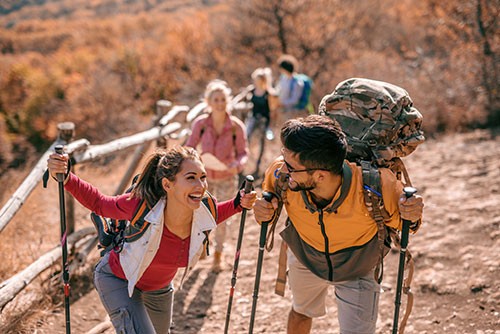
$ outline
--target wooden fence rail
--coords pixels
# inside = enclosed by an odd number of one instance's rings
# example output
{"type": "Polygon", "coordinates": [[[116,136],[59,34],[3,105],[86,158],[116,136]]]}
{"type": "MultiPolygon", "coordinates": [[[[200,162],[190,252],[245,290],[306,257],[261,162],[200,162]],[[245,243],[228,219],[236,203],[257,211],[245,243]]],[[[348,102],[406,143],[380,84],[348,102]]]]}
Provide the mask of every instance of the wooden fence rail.
{"type": "MultiPolygon", "coordinates": [[[[65,147],[65,153],[72,154],[76,163],[82,163],[137,145],[167,136],[181,128],[181,123],[175,122],[159,127],[156,126],[148,130],[126,137],[118,139],[102,145],[90,145],[87,139],[82,139],[69,144],[65,147]]],[[[50,154],[54,152],[54,147],[59,144],[65,144],[65,142],[57,139],[42,156],[30,173],[3,207],[0,211],[0,232],[4,229],[25,202],[33,190],[42,179],[46,166],[47,160],[50,154]]]]}
{"type": "MultiPolygon", "coordinates": [[[[0,232],[4,229],[19,210],[34,189],[41,180],[46,167],[48,156],[53,152],[56,145],[65,143],[64,141],[56,140],[42,156],[30,173],[2,208],[0,211],[0,232]]],[[[89,142],[85,138],[66,145],[66,151],[69,153],[79,150],[88,146],[89,142]]]]}
{"type": "MultiPolygon", "coordinates": [[[[1,284],[0,293],[0,310],[31,282],[35,278],[58,261],[62,254],[60,245],[43,255],[26,268],[1,284]]],[[[72,248],[77,241],[87,236],[95,233],[95,230],[92,226],[78,231],[70,235],[67,240],[69,248],[72,248]]]]}

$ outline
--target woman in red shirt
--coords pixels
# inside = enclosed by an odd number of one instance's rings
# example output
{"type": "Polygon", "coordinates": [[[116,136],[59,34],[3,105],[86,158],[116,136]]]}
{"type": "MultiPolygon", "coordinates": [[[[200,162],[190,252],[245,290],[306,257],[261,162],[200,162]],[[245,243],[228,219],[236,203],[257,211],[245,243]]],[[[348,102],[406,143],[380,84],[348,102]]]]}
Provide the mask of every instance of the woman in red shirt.
{"type": "MultiPolygon", "coordinates": [[[[209,230],[244,208],[251,209],[256,197],[256,192],[238,194],[236,198],[217,204],[217,222],[210,211],[201,203],[207,189],[207,174],[198,154],[194,149],[179,146],[169,150],[158,150],[149,159],[135,187],[130,194],[107,196],[100,193],[98,189],[71,173],[66,175],[65,188],[84,206],[102,216],[115,219],[131,220],[140,204],[145,200],[150,210],[144,219],[149,224],[147,230],[139,239],[132,242],[125,242],[121,252],[113,250],[105,254],[96,267],[94,275],[94,283],[103,304],[110,317],[117,333],[170,333],[173,302],[173,289],[172,281],[179,268],[186,268],[181,283],[198,260],[204,249],[205,231],[209,230]]],[[[53,178],[58,173],[66,173],[68,166],[68,156],[54,153],[48,158],[48,167],[53,178]]]]}

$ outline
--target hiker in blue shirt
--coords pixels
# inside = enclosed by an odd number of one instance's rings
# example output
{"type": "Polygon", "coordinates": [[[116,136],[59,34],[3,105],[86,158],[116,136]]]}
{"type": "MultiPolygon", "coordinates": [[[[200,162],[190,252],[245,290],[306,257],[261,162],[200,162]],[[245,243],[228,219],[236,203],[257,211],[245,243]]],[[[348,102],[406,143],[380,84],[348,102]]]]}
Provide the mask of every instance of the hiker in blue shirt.
{"type": "Polygon", "coordinates": [[[277,124],[281,126],[286,120],[294,118],[306,116],[308,112],[303,108],[297,108],[304,88],[304,82],[295,78],[294,79],[298,65],[296,58],[290,55],[282,55],[277,61],[280,73],[281,73],[278,84],[277,89],[279,92],[279,99],[282,110],[279,114],[279,119],[277,124]]]}

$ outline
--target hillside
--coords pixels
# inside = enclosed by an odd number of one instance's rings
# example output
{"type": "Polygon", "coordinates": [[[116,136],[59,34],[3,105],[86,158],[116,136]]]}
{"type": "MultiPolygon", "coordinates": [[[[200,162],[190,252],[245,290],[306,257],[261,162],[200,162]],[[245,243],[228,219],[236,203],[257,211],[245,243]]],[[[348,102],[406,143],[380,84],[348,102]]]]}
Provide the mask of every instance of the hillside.
{"type": "Polygon", "coordinates": [[[500,44],[497,19],[500,7],[499,0],[479,1],[475,3],[456,0],[446,2],[406,0],[380,0],[343,2],[338,0],[293,1],[269,0],[229,1],[201,0],[195,1],[151,0],[21,0],[0,3],[0,175],[11,169],[19,169],[31,163],[30,157],[44,151],[56,136],[56,123],[64,121],[74,122],[80,135],[91,140],[106,141],[118,135],[142,129],[144,117],[153,114],[156,100],[163,99],[192,106],[199,100],[208,81],[216,78],[225,79],[236,94],[251,82],[250,75],[256,67],[270,66],[275,80],[279,78],[275,60],[283,53],[293,54],[299,61],[299,71],[308,74],[314,81],[312,98],[314,106],[341,81],[351,77],[363,77],[390,82],[406,88],[425,117],[424,128],[428,135],[448,131],[457,131],[500,124],[499,72],[498,48],[500,44]]]}
{"type": "MultiPolygon", "coordinates": [[[[415,302],[406,333],[449,333],[464,334],[474,333],[497,334],[500,329],[500,139],[498,132],[476,131],[471,133],[450,135],[427,141],[405,160],[414,184],[425,199],[424,224],[418,234],[411,237],[410,243],[416,266],[412,289],[415,295],[415,302]]],[[[226,254],[226,269],[218,275],[210,272],[210,259],[202,262],[194,271],[183,290],[176,292],[174,333],[221,333],[224,327],[235,242],[240,221],[234,221],[230,228],[231,238],[226,254]]],[[[231,318],[231,333],[246,333],[251,309],[259,229],[250,212],[247,221],[231,318]]],[[[283,298],[273,294],[278,250],[276,245],[274,250],[265,256],[255,327],[255,333],[283,333],[290,304],[290,293],[283,298]]],[[[94,290],[88,288],[88,281],[80,277],[72,293],[72,325],[75,333],[84,333],[104,320],[104,311],[94,290]]],[[[392,323],[394,290],[398,253],[390,253],[386,259],[386,270],[380,307],[377,333],[387,333],[392,323]]],[[[32,316],[22,319],[26,333],[64,333],[64,314],[60,304],[58,308],[46,304],[44,311],[38,310],[32,316]]],[[[39,222],[50,221],[48,214],[57,212],[56,190],[53,184],[49,190],[38,189],[17,220],[35,216],[39,222]]],[[[338,329],[334,301],[329,300],[330,315],[314,321],[313,333],[336,333],[338,329]]],[[[81,166],[80,174],[105,189],[110,189],[109,169],[81,166]]],[[[79,226],[89,226],[88,212],[78,207],[79,226]]],[[[278,148],[278,142],[271,142],[266,157],[267,163],[278,148]]],[[[89,262],[97,261],[98,255],[94,251],[89,262]]],[[[56,231],[58,222],[52,221],[50,229],[56,231]]],[[[56,295],[52,298],[60,303],[61,298],[56,295]]]]}

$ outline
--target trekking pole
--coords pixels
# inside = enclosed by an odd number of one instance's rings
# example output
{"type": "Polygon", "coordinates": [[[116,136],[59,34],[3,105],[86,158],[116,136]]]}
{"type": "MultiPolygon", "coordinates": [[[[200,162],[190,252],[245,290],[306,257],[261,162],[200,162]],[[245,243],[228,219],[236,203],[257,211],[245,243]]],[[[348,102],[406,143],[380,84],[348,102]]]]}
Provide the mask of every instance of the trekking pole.
{"type": "MultiPolygon", "coordinates": [[[[233,271],[231,281],[231,285],[228,304],[226,316],[225,326],[224,333],[227,334],[228,332],[233,298],[237,277],[237,271],[239,262],[241,246],[242,242],[245,224],[247,209],[243,208],[241,216],[239,232],[236,249],[233,267],[233,271]]],[[[249,193],[251,191],[254,180],[253,176],[247,175],[245,179],[245,186],[244,190],[245,194],[249,193]]]]}
{"type": "MultiPolygon", "coordinates": [[[[61,237],[62,257],[62,275],[63,279],[64,295],[65,314],[66,324],[66,332],[67,334],[71,333],[70,324],[70,312],[69,295],[70,291],[69,280],[69,273],[67,260],[67,256],[68,252],[67,249],[66,214],[64,192],[64,183],[65,175],[62,173],[57,173],[56,176],[58,182],[59,190],[60,218],[61,237]]],[[[55,145],[55,152],[59,154],[64,154],[63,149],[63,145],[55,145]]]]}
{"type": "MultiPolygon", "coordinates": [[[[255,318],[259,289],[261,272],[262,268],[264,251],[266,242],[267,229],[269,224],[272,219],[270,221],[262,222],[261,227],[259,243],[259,250],[257,264],[254,287],[252,307],[251,311],[251,315],[249,329],[249,334],[253,334],[253,327],[255,318]]],[[[266,201],[271,202],[273,195],[265,191],[262,195],[266,201]]]]}
{"type": "MultiPolygon", "coordinates": [[[[401,235],[400,253],[397,282],[396,290],[395,303],[395,311],[393,325],[393,329],[392,334],[397,334],[398,331],[399,313],[401,302],[401,295],[403,283],[405,262],[409,236],[409,232],[411,221],[409,220],[403,219],[403,223],[401,235]]],[[[417,191],[417,189],[412,187],[405,187],[403,190],[407,199],[413,196],[417,191]]]]}

